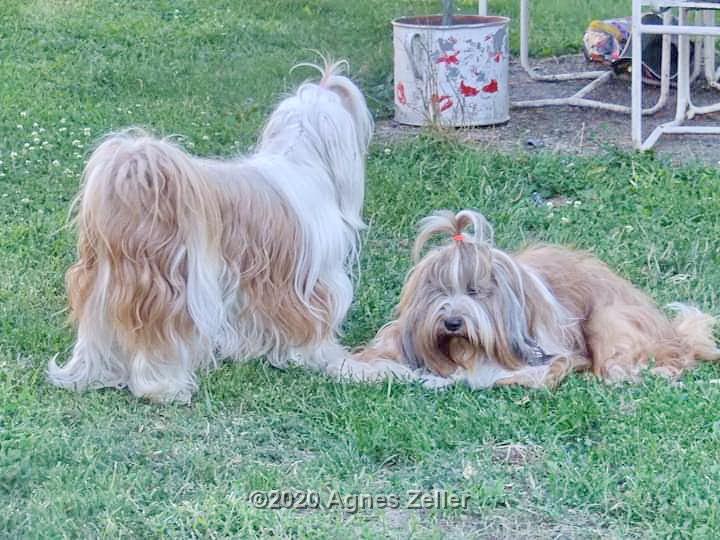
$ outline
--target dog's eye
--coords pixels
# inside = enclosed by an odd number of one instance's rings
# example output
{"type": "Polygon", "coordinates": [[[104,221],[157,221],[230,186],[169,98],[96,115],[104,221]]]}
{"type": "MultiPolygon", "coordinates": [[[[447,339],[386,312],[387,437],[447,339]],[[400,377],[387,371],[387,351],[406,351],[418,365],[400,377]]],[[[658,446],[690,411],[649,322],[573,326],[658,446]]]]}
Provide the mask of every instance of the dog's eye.
{"type": "Polygon", "coordinates": [[[469,296],[474,297],[486,298],[490,296],[490,290],[480,287],[468,287],[465,293],[469,296]]]}

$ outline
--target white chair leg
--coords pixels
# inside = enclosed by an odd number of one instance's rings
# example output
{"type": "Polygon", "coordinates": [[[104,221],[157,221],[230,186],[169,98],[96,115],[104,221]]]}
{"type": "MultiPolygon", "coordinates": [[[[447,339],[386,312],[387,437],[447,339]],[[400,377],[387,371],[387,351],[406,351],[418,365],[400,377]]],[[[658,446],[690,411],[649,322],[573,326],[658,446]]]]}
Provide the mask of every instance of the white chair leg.
{"type": "Polygon", "coordinates": [[[587,71],[554,75],[539,75],[535,73],[529,62],[529,43],[530,21],[530,0],[521,0],[520,5],[520,63],[531,79],[537,81],[546,81],[550,82],[563,81],[582,79],[594,79],[607,73],[607,70],[601,71],[587,71]]]}
{"type": "MultiPolygon", "coordinates": [[[[703,52],[704,71],[707,84],[714,88],[720,89],[720,85],[717,80],[716,65],[716,60],[715,37],[711,36],[704,36],[703,52]]],[[[715,26],[716,20],[715,10],[706,10],[702,12],[703,21],[703,25],[710,27],[715,26]]]]}
{"type": "MultiPolygon", "coordinates": [[[[660,86],[661,90],[659,99],[654,106],[643,110],[643,115],[649,115],[653,114],[665,106],[669,96],[670,87],[671,37],[669,34],[663,34],[662,39],[661,64],[661,81],[660,86]]],[[[672,15],[669,10],[663,13],[663,25],[671,25],[672,15]]]]}
{"type": "Polygon", "coordinates": [[[632,104],[631,107],[631,136],[633,145],[637,149],[641,149],[643,145],[642,132],[642,36],[640,28],[642,20],[642,8],[640,0],[633,0],[632,7],[631,37],[632,57],[632,67],[631,76],[632,80],[631,89],[632,104]]]}
{"type": "MultiPolygon", "coordinates": [[[[690,57],[689,53],[690,45],[690,36],[686,34],[681,34],[678,38],[678,72],[677,95],[677,100],[675,121],[681,123],[687,119],[688,111],[690,104],[690,57]]],[[[678,25],[683,27],[686,23],[687,15],[687,10],[681,7],[678,11],[678,25]]]]}
{"type": "Polygon", "coordinates": [[[488,12],[488,1],[486,0],[479,0],[478,7],[478,11],[479,15],[483,16],[487,16],[488,12]]]}

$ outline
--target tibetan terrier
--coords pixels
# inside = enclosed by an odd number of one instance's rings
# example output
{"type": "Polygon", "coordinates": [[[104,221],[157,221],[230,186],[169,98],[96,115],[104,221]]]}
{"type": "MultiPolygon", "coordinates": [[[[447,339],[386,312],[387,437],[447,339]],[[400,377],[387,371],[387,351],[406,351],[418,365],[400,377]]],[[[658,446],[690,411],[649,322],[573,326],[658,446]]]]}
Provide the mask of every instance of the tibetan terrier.
{"type": "Polygon", "coordinates": [[[190,156],[175,144],[134,130],[108,136],[93,152],[85,169],[81,191],[77,200],[78,260],[66,274],[72,319],[78,331],[71,359],[61,368],[52,359],[48,376],[55,385],[70,388],[126,387],[135,395],[158,401],[188,401],[196,387],[195,370],[214,366],[220,358],[240,360],[264,356],[275,366],[305,365],[339,377],[370,380],[396,368],[358,364],[336,341],[353,296],[352,269],[357,259],[364,192],[364,163],[374,124],[361,91],[339,71],[344,62],[324,67],[320,82],[302,84],[295,93],[282,101],[271,115],[252,155],[226,161],[190,156]]]}
{"type": "Polygon", "coordinates": [[[451,241],[432,248],[410,272],[397,309],[397,319],[384,327],[369,346],[357,353],[356,358],[368,362],[394,360],[412,369],[422,368],[432,373],[426,377],[429,386],[444,386],[460,379],[475,388],[514,384],[532,387],[554,388],[571,371],[589,370],[606,381],[637,381],[644,370],[673,379],[702,360],[720,359],[712,334],[714,318],[682,303],[669,305],[676,313],[672,321],[660,311],[649,297],[590,254],[556,246],[539,245],[511,254],[494,247],[492,228],[481,214],[466,210],[455,215],[444,210],[422,221],[414,252],[416,262],[429,239],[440,234],[451,241]]]}

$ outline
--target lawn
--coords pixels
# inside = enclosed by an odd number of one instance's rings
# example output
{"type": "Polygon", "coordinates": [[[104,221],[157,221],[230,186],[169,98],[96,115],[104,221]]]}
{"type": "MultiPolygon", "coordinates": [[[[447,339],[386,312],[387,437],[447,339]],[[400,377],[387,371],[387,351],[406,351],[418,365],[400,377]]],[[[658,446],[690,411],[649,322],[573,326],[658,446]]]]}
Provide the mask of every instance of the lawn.
{"type": "MultiPolygon", "coordinates": [[[[298,369],[278,371],[260,361],[224,367],[206,376],[192,406],[155,406],[117,390],[74,394],[51,387],[44,380],[46,362],[54,353],[66,358],[74,336],[66,321],[63,273],[74,259],[74,236],[65,223],[87,152],[102,133],[132,124],[182,136],[187,149],[203,155],[231,155],[248,150],[274,101],[308,75],[288,68],[320,49],[348,59],[378,118],[388,118],[391,104],[389,20],[396,15],[434,11],[436,2],[399,0],[170,1],[6,0],[0,5],[0,276],[0,537],[258,537],[369,538],[673,537],[718,538],[720,532],[720,367],[705,365],[675,385],[651,377],[639,386],[608,387],[589,377],[574,376],[553,393],[518,389],[429,391],[415,385],[343,385],[298,369]],[[247,499],[251,490],[313,490],[326,500],[334,494],[405,494],[409,490],[442,490],[470,497],[467,509],[272,510],[252,508],[247,499]]],[[[662,303],[683,299],[720,315],[720,175],[715,168],[673,168],[652,157],[612,152],[592,158],[497,153],[454,143],[450,137],[429,134],[403,140],[375,140],[369,159],[365,216],[368,222],[355,304],[345,327],[348,346],[364,343],[390,315],[407,269],[415,222],[436,208],[480,208],[495,224],[498,244],[511,249],[536,240],[571,244],[591,250],[662,303]],[[570,197],[577,203],[556,209],[535,205],[533,195],[570,197]]],[[[613,0],[589,14],[580,0],[536,1],[534,51],[543,55],[574,50],[588,18],[624,14],[630,2],[613,0]]],[[[517,1],[490,1],[492,11],[515,15],[517,1]]],[[[468,12],[475,2],[457,2],[468,12]]]]}

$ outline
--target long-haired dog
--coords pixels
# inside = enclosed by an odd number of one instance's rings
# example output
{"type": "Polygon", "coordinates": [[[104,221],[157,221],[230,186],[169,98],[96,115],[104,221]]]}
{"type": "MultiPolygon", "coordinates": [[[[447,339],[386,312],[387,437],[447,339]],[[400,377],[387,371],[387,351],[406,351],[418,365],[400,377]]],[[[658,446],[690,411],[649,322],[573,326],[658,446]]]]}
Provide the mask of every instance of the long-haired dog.
{"type": "Polygon", "coordinates": [[[364,192],[364,165],[373,125],[364,97],[352,81],[339,73],[343,62],[321,68],[322,78],[318,83],[307,82],[280,103],[270,117],[252,156],[229,160],[205,159],[188,155],[178,145],[134,131],[110,135],[94,151],[87,164],[77,204],[78,260],[66,274],[72,318],[79,334],[70,360],[60,368],[52,359],[48,378],[57,385],[74,389],[118,386],[157,401],[188,400],[196,387],[195,370],[212,366],[221,358],[245,359],[266,356],[273,365],[303,364],[337,376],[374,377],[379,370],[357,365],[336,340],[353,295],[352,268],[357,259],[364,192]]]}
{"type": "Polygon", "coordinates": [[[552,388],[573,370],[588,370],[608,381],[636,381],[644,370],[673,378],[702,359],[713,360],[720,358],[712,333],[715,318],[682,304],[670,305],[678,314],[670,321],[646,295],[590,254],[556,246],[539,245],[511,254],[494,247],[492,228],[482,215],[467,209],[456,214],[444,210],[422,221],[414,252],[416,262],[429,239],[438,234],[450,240],[430,250],[410,272],[397,309],[397,319],[381,329],[373,342],[356,356],[362,361],[394,360],[413,368],[423,368],[431,372],[428,383],[441,386],[460,379],[477,388],[511,384],[552,388]]]}

